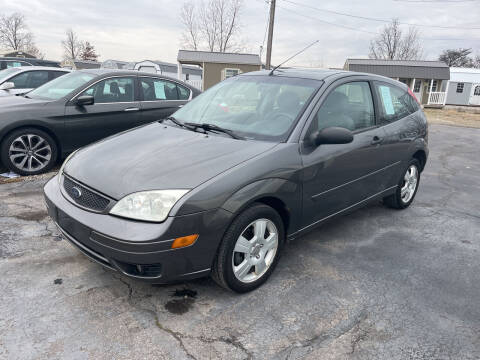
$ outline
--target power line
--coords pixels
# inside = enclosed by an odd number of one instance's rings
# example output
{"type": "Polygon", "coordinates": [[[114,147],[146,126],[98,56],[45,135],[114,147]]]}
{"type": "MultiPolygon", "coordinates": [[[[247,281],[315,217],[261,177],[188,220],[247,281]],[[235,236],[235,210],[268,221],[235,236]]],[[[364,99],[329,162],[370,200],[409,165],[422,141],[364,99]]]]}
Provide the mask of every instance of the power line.
{"type": "Polygon", "coordinates": [[[375,35],[379,34],[376,32],[369,31],[351,27],[345,25],[337,24],[339,23],[334,23],[327,21],[314,17],[297,12],[288,8],[282,7],[277,4],[277,7],[281,9],[297,15],[300,16],[314,20],[320,22],[334,26],[348,29],[354,31],[367,33],[375,35]]]}
{"type": "MultiPolygon", "coordinates": [[[[368,17],[364,16],[350,14],[332,10],[324,9],[309,5],[289,0],[281,0],[283,1],[297,6],[301,6],[323,12],[331,13],[333,14],[355,18],[366,20],[379,22],[390,23],[391,19],[389,20],[385,19],[368,17]]],[[[444,29],[471,30],[475,30],[480,29],[480,27],[463,27],[449,26],[433,25],[429,25],[410,23],[399,22],[399,24],[420,27],[426,27],[444,29]]],[[[406,1],[420,1],[418,0],[403,0],[406,1]]]]}
{"type": "MultiPolygon", "coordinates": [[[[344,28],[353,31],[367,33],[375,35],[379,35],[379,33],[360,29],[347,26],[336,23],[331,22],[311,16],[300,13],[288,8],[282,7],[277,4],[276,7],[293,14],[319,22],[321,22],[333,26],[344,28]]],[[[421,38],[422,40],[433,41],[459,41],[466,40],[468,41],[473,40],[477,40],[479,39],[456,38],[421,38]]]]}

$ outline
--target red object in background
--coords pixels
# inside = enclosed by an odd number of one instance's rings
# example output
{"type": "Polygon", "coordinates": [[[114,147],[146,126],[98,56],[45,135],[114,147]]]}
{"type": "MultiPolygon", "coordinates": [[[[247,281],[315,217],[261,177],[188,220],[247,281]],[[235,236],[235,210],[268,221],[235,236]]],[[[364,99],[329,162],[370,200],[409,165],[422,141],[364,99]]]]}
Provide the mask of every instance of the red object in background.
{"type": "Polygon", "coordinates": [[[414,98],[416,102],[420,105],[420,103],[413,92],[409,86],[408,88],[408,94],[414,98]]]}

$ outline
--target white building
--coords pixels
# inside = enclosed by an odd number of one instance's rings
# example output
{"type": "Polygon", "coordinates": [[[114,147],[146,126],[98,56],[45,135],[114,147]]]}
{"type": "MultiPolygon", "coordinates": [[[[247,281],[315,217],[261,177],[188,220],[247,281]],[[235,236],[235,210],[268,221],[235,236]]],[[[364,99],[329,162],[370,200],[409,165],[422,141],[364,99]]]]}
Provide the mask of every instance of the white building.
{"type": "Polygon", "coordinates": [[[480,106],[480,69],[468,68],[462,68],[450,67],[450,80],[448,86],[446,104],[451,105],[463,105],[480,106]]]}

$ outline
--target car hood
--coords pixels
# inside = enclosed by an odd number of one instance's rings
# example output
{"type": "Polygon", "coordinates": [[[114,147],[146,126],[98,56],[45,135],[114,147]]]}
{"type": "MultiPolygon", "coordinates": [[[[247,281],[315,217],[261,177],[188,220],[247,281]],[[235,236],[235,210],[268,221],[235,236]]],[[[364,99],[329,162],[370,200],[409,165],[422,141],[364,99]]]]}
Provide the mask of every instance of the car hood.
{"type": "Polygon", "coordinates": [[[7,111],[11,109],[13,110],[18,107],[22,107],[28,105],[37,106],[51,102],[44,100],[27,98],[23,96],[2,96],[0,93],[0,111],[7,111]]]}
{"type": "Polygon", "coordinates": [[[267,142],[237,140],[219,135],[197,133],[179,128],[158,123],[153,123],[101,141],[80,150],[67,163],[64,170],[65,174],[90,187],[106,195],[118,200],[131,193],[147,190],[178,189],[192,189],[223,172],[274,147],[277,143],[267,142]]]}

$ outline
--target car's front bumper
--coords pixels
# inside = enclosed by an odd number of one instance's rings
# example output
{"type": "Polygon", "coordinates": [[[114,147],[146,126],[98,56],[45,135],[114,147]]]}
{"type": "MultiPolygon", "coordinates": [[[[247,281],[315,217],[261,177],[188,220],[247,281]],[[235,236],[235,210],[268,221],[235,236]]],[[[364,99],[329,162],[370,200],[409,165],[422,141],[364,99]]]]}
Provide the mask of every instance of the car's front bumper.
{"type": "Polygon", "coordinates": [[[90,258],[106,267],[120,272],[125,275],[156,283],[163,283],[176,280],[184,280],[208,275],[217,249],[223,235],[231,219],[232,213],[222,209],[215,209],[177,217],[169,217],[162,223],[151,223],[129,220],[109,215],[90,212],[77,207],[65,198],[61,192],[57,177],[55,177],[44,186],[44,193],[49,215],[59,228],[66,239],[90,258]],[[175,238],[192,234],[199,234],[198,238],[194,244],[185,248],[171,249],[171,245],[175,238]]]}

